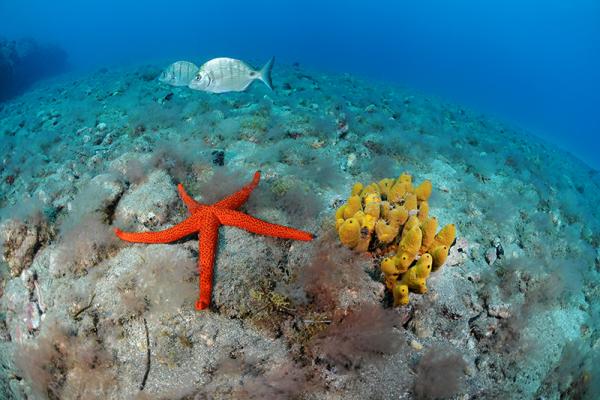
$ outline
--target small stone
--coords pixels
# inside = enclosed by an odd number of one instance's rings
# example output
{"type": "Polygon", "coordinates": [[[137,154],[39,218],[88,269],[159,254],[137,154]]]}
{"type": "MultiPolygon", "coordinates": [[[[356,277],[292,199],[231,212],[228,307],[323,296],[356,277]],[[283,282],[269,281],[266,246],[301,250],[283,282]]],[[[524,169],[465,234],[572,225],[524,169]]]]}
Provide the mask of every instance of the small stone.
{"type": "Polygon", "coordinates": [[[498,243],[497,247],[496,245],[496,253],[498,258],[503,258],[501,257],[505,255],[503,247],[501,243],[498,243]]]}
{"type": "Polygon", "coordinates": [[[419,351],[423,349],[423,345],[419,342],[418,341],[413,339],[413,340],[410,341],[410,345],[414,350],[419,351]]]}
{"type": "Polygon", "coordinates": [[[356,154],[354,153],[350,153],[347,159],[347,168],[351,168],[356,164],[357,158],[356,154]]]}
{"type": "Polygon", "coordinates": [[[213,161],[212,161],[214,165],[221,166],[225,165],[224,164],[224,160],[225,154],[223,150],[214,150],[213,152],[212,150],[213,161]]]}
{"type": "Polygon", "coordinates": [[[509,306],[505,304],[494,304],[496,305],[492,305],[488,306],[488,313],[490,316],[502,319],[506,319],[510,317],[511,315],[509,306]]]}
{"type": "Polygon", "coordinates": [[[485,256],[486,261],[490,266],[493,265],[497,258],[497,252],[496,248],[491,248],[486,251],[485,256]]]}

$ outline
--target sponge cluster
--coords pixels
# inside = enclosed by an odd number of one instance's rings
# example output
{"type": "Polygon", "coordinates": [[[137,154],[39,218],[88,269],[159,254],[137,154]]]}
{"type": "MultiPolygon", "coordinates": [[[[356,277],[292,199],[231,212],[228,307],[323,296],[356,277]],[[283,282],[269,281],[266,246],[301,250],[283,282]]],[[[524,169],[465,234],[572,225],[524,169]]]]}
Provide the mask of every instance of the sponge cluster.
{"type": "Polygon", "coordinates": [[[354,184],[349,198],[336,212],[336,228],[342,244],[356,251],[387,255],[381,262],[381,270],[384,276],[386,287],[393,293],[395,306],[409,304],[409,292],[422,294],[427,292],[426,281],[432,271],[438,270],[446,261],[450,248],[456,237],[456,228],[454,224],[448,224],[438,231],[438,220],[429,214],[428,200],[432,192],[432,184],[428,179],[415,187],[409,174],[403,173],[398,179],[388,178],[365,186],[361,183],[354,184]]]}

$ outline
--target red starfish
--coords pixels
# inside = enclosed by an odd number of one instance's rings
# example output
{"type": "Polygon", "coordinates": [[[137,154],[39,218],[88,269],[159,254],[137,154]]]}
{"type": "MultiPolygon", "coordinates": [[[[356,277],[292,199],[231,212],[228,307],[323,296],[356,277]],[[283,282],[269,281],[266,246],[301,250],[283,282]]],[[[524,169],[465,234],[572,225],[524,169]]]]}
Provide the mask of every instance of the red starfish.
{"type": "Polygon", "coordinates": [[[305,241],[309,241],[314,238],[310,233],[284,226],[270,223],[256,218],[236,210],[245,203],[260,180],[260,170],[254,174],[253,181],[235,193],[211,205],[201,204],[188,195],[182,185],[178,185],[179,194],[191,215],[179,224],[165,230],[156,232],[142,232],[138,233],[128,232],[115,228],[116,235],[123,240],[131,242],[144,243],[169,243],[180,239],[193,233],[199,232],[199,266],[200,280],[199,284],[200,292],[199,298],[194,305],[197,310],[205,309],[209,306],[212,292],[213,270],[218,237],[218,230],[221,225],[234,226],[258,234],[275,237],[305,241]]]}

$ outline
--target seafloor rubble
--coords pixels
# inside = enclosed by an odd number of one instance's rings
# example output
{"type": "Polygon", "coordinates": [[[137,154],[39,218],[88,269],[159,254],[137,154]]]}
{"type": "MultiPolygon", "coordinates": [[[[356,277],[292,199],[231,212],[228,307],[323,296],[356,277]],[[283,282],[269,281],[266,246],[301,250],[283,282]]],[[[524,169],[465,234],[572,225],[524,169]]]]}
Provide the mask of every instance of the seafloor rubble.
{"type": "Polygon", "coordinates": [[[599,392],[600,250],[600,176],[576,159],[518,130],[474,112],[404,89],[362,81],[348,75],[326,75],[301,68],[280,66],[274,72],[275,92],[258,85],[243,94],[214,95],[161,85],[155,79],[160,71],[156,66],[102,71],[81,78],[67,77],[40,86],[0,107],[2,272],[0,294],[0,398],[204,399],[221,398],[385,399],[434,398],[594,398],[599,392]],[[380,257],[350,251],[338,241],[334,212],[349,197],[351,184],[398,176],[405,171],[434,185],[429,205],[440,226],[455,222],[458,235],[444,267],[429,277],[427,294],[412,297],[409,304],[395,309],[379,268],[380,257]],[[262,219],[317,233],[318,239],[308,243],[271,239],[228,227],[221,228],[211,311],[194,312],[197,295],[197,237],[163,245],[130,244],[115,239],[112,226],[135,231],[163,229],[180,222],[187,214],[175,191],[179,181],[200,201],[212,202],[249,181],[256,169],[264,176],[244,210],[262,219]]]}

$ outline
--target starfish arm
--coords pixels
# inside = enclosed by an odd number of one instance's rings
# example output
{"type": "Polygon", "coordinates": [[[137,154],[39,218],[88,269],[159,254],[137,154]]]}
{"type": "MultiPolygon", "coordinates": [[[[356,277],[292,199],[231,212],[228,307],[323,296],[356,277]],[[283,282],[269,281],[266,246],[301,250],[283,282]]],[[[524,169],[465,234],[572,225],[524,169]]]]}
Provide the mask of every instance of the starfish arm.
{"type": "Polygon", "coordinates": [[[208,308],[211,301],[213,282],[214,263],[216,255],[216,251],[218,240],[218,230],[220,225],[218,220],[214,215],[210,215],[205,219],[199,235],[199,258],[198,265],[200,278],[199,285],[200,292],[199,297],[195,304],[196,310],[202,310],[208,308]]]}
{"type": "Polygon", "coordinates": [[[236,210],[247,201],[252,192],[258,184],[260,179],[260,171],[256,171],[253,178],[252,182],[248,184],[238,191],[214,204],[213,206],[231,209],[236,210]]]}
{"type": "Polygon", "coordinates": [[[181,183],[179,183],[177,189],[178,187],[178,192],[180,196],[180,197],[185,204],[187,208],[190,212],[192,212],[201,206],[201,204],[192,198],[185,190],[185,189],[181,183]]]}
{"type": "Polygon", "coordinates": [[[125,232],[116,227],[114,230],[116,235],[121,239],[129,242],[140,243],[167,243],[175,241],[198,231],[198,225],[194,218],[190,217],[180,223],[172,227],[165,230],[154,232],[125,232]]]}
{"type": "Polygon", "coordinates": [[[257,234],[274,237],[304,241],[309,241],[313,239],[313,235],[307,232],[281,225],[273,224],[238,211],[225,209],[212,209],[222,225],[234,226],[248,231],[257,234]]]}

